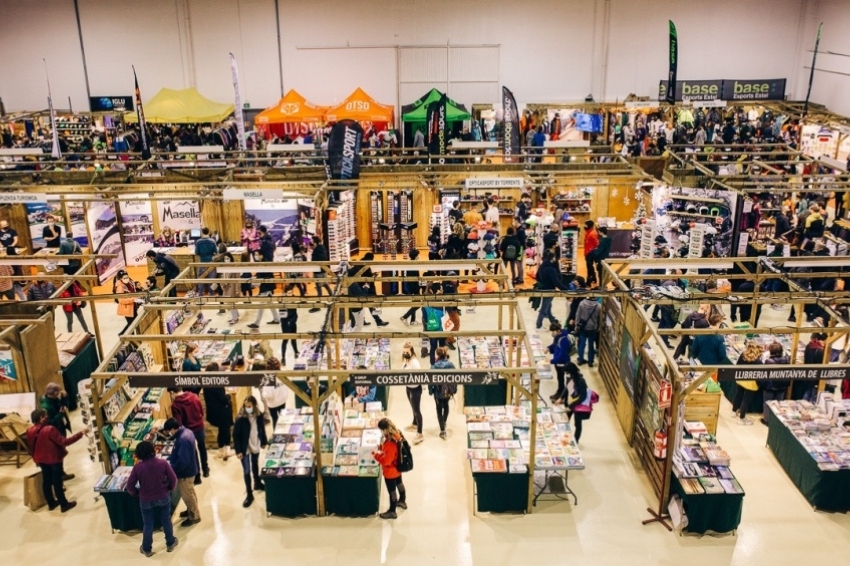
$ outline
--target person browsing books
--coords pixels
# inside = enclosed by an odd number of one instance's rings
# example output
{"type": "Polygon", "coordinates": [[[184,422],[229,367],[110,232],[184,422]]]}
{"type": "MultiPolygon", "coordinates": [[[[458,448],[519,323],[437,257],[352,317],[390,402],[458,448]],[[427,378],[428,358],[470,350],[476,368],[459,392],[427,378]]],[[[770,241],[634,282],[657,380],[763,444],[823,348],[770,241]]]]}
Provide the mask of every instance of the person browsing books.
{"type": "Polygon", "coordinates": [[[172,468],[167,461],[155,457],[154,445],[147,441],[142,441],[136,447],[134,454],[134,466],[128,479],[126,490],[132,497],[138,497],[143,521],[143,536],[140,552],[147,557],[152,556],[154,518],[159,517],[165,537],[167,552],[172,552],[179,542],[174,535],[171,519],[172,500],[171,494],[177,485],[177,478],[172,468]]]}
{"type": "Polygon", "coordinates": [[[389,509],[378,516],[383,519],[393,519],[397,518],[396,508],[407,509],[406,498],[406,489],[403,483],[401,472],[397,468],[399,453],[399,445],[403,438],[401,433],[390,419],[382,418],[377,425],[382,433],[382,443],[379,450],[372,453],[376,461],[380,464],[389,496],[389,509]]]}

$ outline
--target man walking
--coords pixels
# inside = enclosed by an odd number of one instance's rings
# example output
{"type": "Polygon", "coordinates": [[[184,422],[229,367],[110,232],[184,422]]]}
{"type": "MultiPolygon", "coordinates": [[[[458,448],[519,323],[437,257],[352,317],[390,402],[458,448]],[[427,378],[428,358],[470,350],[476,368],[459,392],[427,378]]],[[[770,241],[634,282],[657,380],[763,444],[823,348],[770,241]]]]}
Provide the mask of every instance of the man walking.
{"type": "MultiPolygon", "coordinates": [[[[558,289],[566,292],[567,288],[563,283],[557,266],[554,254],[547,251],[537,273],[537,288],[541,291],[551,291],[558,289]]],[[[536,329],[541,330],[544,318],[548,318],[551,324],[558,321],[552,314],[552,308],[553,296],[546,296],[541,298],[540,306],[536,323],[536,329]]]]}
{"type": "Polygon", "coordinates": [[[584,250],[585,259],[587,274],[586,280],[588,287],[592,287],[597,281],[595,270],[595,260],[594,256],[596,248],[599,246],[599,237],[592,220],[587,220],[585,223],[584,250]]]}
{"type": "MultiPolygon", "coordinates": [[[[261,226],[259,230],[260,232],[260,247],[258,253],[260,262],[272,262],[274,258],[275,245],[271,236],[266,226],[261,226]]],[[[258,296],[264,297],[268,297],[273,295],[276,288],[276,283],[267,280],[273,279],[273,273],[269,272],[257,273],[257,278],[265,280],[260,284],[258,296]]],[[[257,329],[264,313],[268,309],[257,309],[257,316],[254,322],[248,325],[248,328],[257,329]]],[[[280,317],[277,309],[273,308],[270,309],[273,319],[266,324],[280,325],[280,317]]]]}
{"type": "MultiPolygon", "coordinates": [[[[195,437],[200,458],[200,466],[204,477],[209,477],[208,457],[205,442],[204,410],[198,395],[191,391],[185,391],[180,388],[169,388],[168,390],[172,395],[172,415],[178,424],[185,427],[191,431],[195,437]]],[[[196,471],[195,483],[200,484],[202,480],[200,474],[196,471]]]]}
{"type": "Polygon", "coordinates": [[[188,527],[201,521],[198,502],[194,487],[194,479],[198,472],[198,467],[196,455],[196,442],[194,434],[189,429],[180,425],[176,419],[170,417],[163,426],[163,432],[175,441],[168,461],[177,477],[177,484],[181,497],[187,506],[187,510],[181,513],[180,517],[186,517],[181,526],[188,527]]]}
{"type": "MultiPolygon", "coordinates": [[[[195,242],[194,252],[198,257],[200,262],[205,263],[211,263],[218,250],[216,242],[210,237],[210,231],[208,227],[203,227],[201,233],[202,237],[195,242]]],[[[214,269],[206,269],[206,271],[199,271],[199,278],[211,278],[215,277],[216,273],[214,269]]],[[[203,296],[209,289],[209,284],[198,284],[197,291],[198,296],[203,296]]]]}

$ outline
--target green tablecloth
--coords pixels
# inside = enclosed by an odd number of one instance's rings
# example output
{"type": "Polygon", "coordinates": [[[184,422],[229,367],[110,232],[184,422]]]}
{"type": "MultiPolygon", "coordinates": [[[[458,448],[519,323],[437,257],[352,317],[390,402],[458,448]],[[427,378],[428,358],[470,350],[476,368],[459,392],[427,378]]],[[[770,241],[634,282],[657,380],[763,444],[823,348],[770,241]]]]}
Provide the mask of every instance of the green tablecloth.
{"type": "Polygon", "coordinates": [[[711,531],[718,533],[725,533],[736,530],[741,520],[744,494],[686,494],[676,477],[672,475],[671,494],[676,493],[681,497],[688,520],[688,525],[684,531],[701,534],[711,531]]]}
{"type": "Polygon", "coordinates": [[[850,511],[850,470],[824,471],[819,469],[816,462],[788,428],[772,413],[769,422],[767,444],[792,481],[811,505],[818,510],[844,512],[850,511]]]}
{"type": "MultiPolygon", "coordinates": [[[[138,497],[133,497],[127,492],[102,492],[101,495],[106,505],[112,529],[125,532],[132,531],[143,531],[143,521],[138,497]]],[[[172,515],[180,501],[179,490],[175,488],[171,495],[172,499],[172,515]]],[[[158,530],[162,526],[157,515],[154,519],[154,528],[158,530]]]]}
{"type": "MultiPolygon", "coordinates": [[[[738,387],[735,381],[720,381],[719,383],[722,391],[726,399],[732,404],[738,387]]],[[[763,413],[763,395],[761,390],[755,391],[755,393],[748,407],[748,413],[763,413]]]]}
{"type": "Polygon", "coordinates": [[[490,385],[464,385],[464,406],[486,406],[505,405],[507,398],[507,380],[501,379],[494,384],[490,385]]]}
{"type": "Polygon", "coordinates": [[[93,337],[80,351],[69,365],[62,370],[64,387],[68,394],[68,406],[69,410],[73,410],[77,409],[78,387],[79,382],[84,380],[90,378],[92,372],[95,372],[100,362],[97,350],[96,342],[93,337]]]}
{"type": "Polygon", "coordinates": [[[326,513],[340,516],[359,517],[372,516],[378,513],[380,502],[380,491],[381,477],[355,477],[323,476],[326,513]]]}
{"type": "Polygon", "coordinates": [[[266,505],[266,509],[269,514],[286,517],[295,517],[317,514],[316,489],[316,477],[288,476],[284,477],[264,477],[266,505]]]}
{"type": "Polygon", "coordinates": [[[477,512],[516,512],[521,513],[527,510],[528,499],[529,479],[528,473],[521,474],[495,473],[472,473],[476,488],[477,512]]]}

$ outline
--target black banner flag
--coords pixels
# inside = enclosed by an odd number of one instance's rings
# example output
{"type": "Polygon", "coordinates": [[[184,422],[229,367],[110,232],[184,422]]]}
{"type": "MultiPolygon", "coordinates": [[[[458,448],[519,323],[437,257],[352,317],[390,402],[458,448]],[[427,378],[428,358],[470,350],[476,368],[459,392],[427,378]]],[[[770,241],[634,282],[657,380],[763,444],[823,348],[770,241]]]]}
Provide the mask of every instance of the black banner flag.
{"type": "Polygon", "coordinates": [[[136,74],[135,68],[133,67],[135,86],[135,93],[136,109],[139,126],[142,158],[148,160],[151,156],[151,151],[148,138],[147,136],[146,125],[138,81],[136,74]]]}
{"type": "Polygon", "coordinates": [[[434,155],[439,156],[439,163],[444,165],[447,151],[448,139],[449,135],[447,113],[447,96],[443,94],[440,99],[431,103],[428,108],[427,116],[428,138],[428,149],[429,155],[434,155]]]}
{"type": "Polygon", "coordinates": [[[363,135],[362,127],[354,120],[341,120],[335,124],[331,130],[328,145],[328,159],[331,179],[344,180],[358,179],[361,162],[361,150],[363,135]]]}
{"type": "MultiPolygon", "coordinates": [[[[677,31],[674,23],[670,19],[669,24],[669,64],[668,85],[677,85],[678,53],[678,42],[677,31]]],[[[676,100],[675,93],[675,88],[667,88],[666,101],[670,104],[675,104],[676,100]]]]}
{"type": "Polygon", "coordinates": [[[503,86],[502,91],[503,117],[503,151],[506,163],[516,162],[519,160],[520,148],[520,142],[519,113],[514,95],[508,88],[503,86]]]}

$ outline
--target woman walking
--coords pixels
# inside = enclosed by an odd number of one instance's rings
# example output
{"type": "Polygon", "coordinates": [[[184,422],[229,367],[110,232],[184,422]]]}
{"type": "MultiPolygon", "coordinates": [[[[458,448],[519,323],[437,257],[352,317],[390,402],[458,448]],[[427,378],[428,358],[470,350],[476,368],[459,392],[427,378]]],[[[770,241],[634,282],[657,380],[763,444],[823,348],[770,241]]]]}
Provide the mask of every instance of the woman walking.
{"type": "Polygon", "coordinates": [[[397,518],[396,508],[407,509],[406,498],[406,490],[402,480],[402,475],[397,468],[399,453],[399,445],[403,438],[401,433],[388,418],[382,418],[377,425],[382,433],[382,443],[378,451],[373,452],[373,456],[381,466],[390,501],[388,510],[378,516],[383,519],[393,519],[397,518]]]}
{"type": "MultiPolygon", "coordinates": [[[[298,332],[297,328],[298,312],[295,308],[284,307],[279,310],[281,333],[294,334],[298,332]]],[[[299,356],[297,340],[293,339],[283,339],[281,347],[281,358],[280,362],[282,366],[286,366],[286,360],[287,344],[290,343],[296,360],[299,356]]],[[[286,292],[286,296],[292,297],[293,293],[291,289],[286,292]]]]}
{"type": "MultiPolygon", "coordinates": [[[[209,423],[217,428],[217,445],[219,449],[219,457],[226,461],[230,455],[231,429],[233,423],[232,402],[224,387],[204,387],[203,392],[206,405],[206,418],[209,423]]],[[[220,368],[218,363],[213,362],[206,366],[205,371],[210,372],[219,372],[220,368]]]]}
{"type": "Polygon", "coordinates": [[[172,502],[171,495],[177,485],[177,477],[166,459],[156,458],[154,446],[149,441],[142,441],[137,446],[134,453],[135,464],[129,476],[126,489],[131,496],[139,497],[143,524],[143,536],[140,552],[147,557],[152,556],[153,529],[155,517],[159,517],[165,537],[167,552],[171,553],[180,541],[174,536],[171,518],[172,502]]]}
{"type": "MultiPolygon", "coordinates": [[[[437,410],[438,421],[440,428],[440,439],[447,440],[446,425],[449,414],[449,403],[451,399],[457,391],[457,384],[447,384],[433,385],[429,385],[429,393],[434,396],[437,410]]],[[[448,360],[448,351],[446,347],[438,347],[435,352],[436,360],[432,365],[432,369],[455,369],[454,364],[448,360]]]]}
{"type": "MultiPolygon", "coordinates": [[[[143,301],[139,298],[129,298],[115,299],[118,303],[117,314],[125,318],[126,324],[120,333],[123,335],[136,318],[138,310],[138,305],[143,301]]],[[[128,294],[137,292],[136,284],[131,280],[128,274],[125,270],[120,270],[116,275],[115,281],[113,289],[113,294],[128,294]]]]}
{"type": "MultiPolygon", "coordinates": [[[[62,308],[65,314],[67,323],[67,332],[73,332],[73,318],[75,315],[81,325],[84,332],[89,333],[89,331],[82,310],[85,303],[78,301],[73,301],[63,305],[62,308]]],[[[59,298],[83,297],[85,293],[75,280],[69,287],[59,294],[59,298]]]]}
{"type": "Polygon", "coordinates": [[[570,361],[570,352],[573,344],[571,335],[568,329],[562,328],[561,323],[557,321],[550,324],[550,332],[553,338],[553,342],[548,348],[553,355],[551,362],[556,369],[557,387],[556,393],[550,396],[550,400],[554,401],[562,396],[566,385],[565,380],[565,367],[570,361]]]}
{"type": "Polygon", "coordinates": [[[238,458],[242,461],[243,474],[247,495],[242,507],[248,508],[254,501],[253,491],[264,491],[264,485],[259,475],[260,471],[259,460],[260,450],[268,445],[265,427],[266,423],[265,415],[259,411],[257,400],[254,396],[248,396],[245,400],[234,425],[233,433],[235,450],[238,458]],[[253,475],[253,490],[251,483],[252,475],[253,475]]]}
{"type": "MultiPolygon", "coordinates": [[[[417,433],[412,443],[417,444],[421,443],[424,439],[422,432],[423,428],[423,417],[421,411],[421,405],[422,387],[420,383],[416,385],[407,385],[406,389],[407,395],[413,414],[413,422],[406,430],[417,433]]],[[[421,365],[410,342],[406,342],[403,347],[402,358],[403,362],[402,369],[406,369],[412,371],[421,370],[421,365]]]]}
{"type": "MultiPolygon", "coordinates": [[[[239,296],[240,286],[235,280],[239,278],[241,274],[235,273],[221,273],[220,291],[222,297],[233,298],[239,296]]],[[[239,319],[239,312],[235,307],[235,303],[231,303],[230,315],[228,325],[233,325],[237,323],[239,319]]],[[[222,261],[226,263],[230,263],[234,262],[234,256],[229,252],[223,253],[222,261]]]]}
{"type": "Polygon", "coordinates": [[[561,398],[553,403],[558,404],[566,404],[567,411],[569,416],[574,418],[575,435],[575,439],[578,444],[582,435],[583,421],[590,418],[592,408],[591,391],[588,386],[586,381],[579,369],[574,363],[568,363],[565,368],[567,375],[567,385],[561,398]]]}
{"type": "MultiPolygon", "coordinates": [[[[750,380],[736,381],[737,385],[735,396],[732,404],[733,416],[738,417],[737,423],[740,425],[749,426],[754,422],[747,417],[750,403],[758,390],[758,386],[757,382],[750,380]]],[[[749,341],[744,350],[737,361],[737,365],[758,365],[762,364],[763,348],[754,341],[749,341]]]]}

